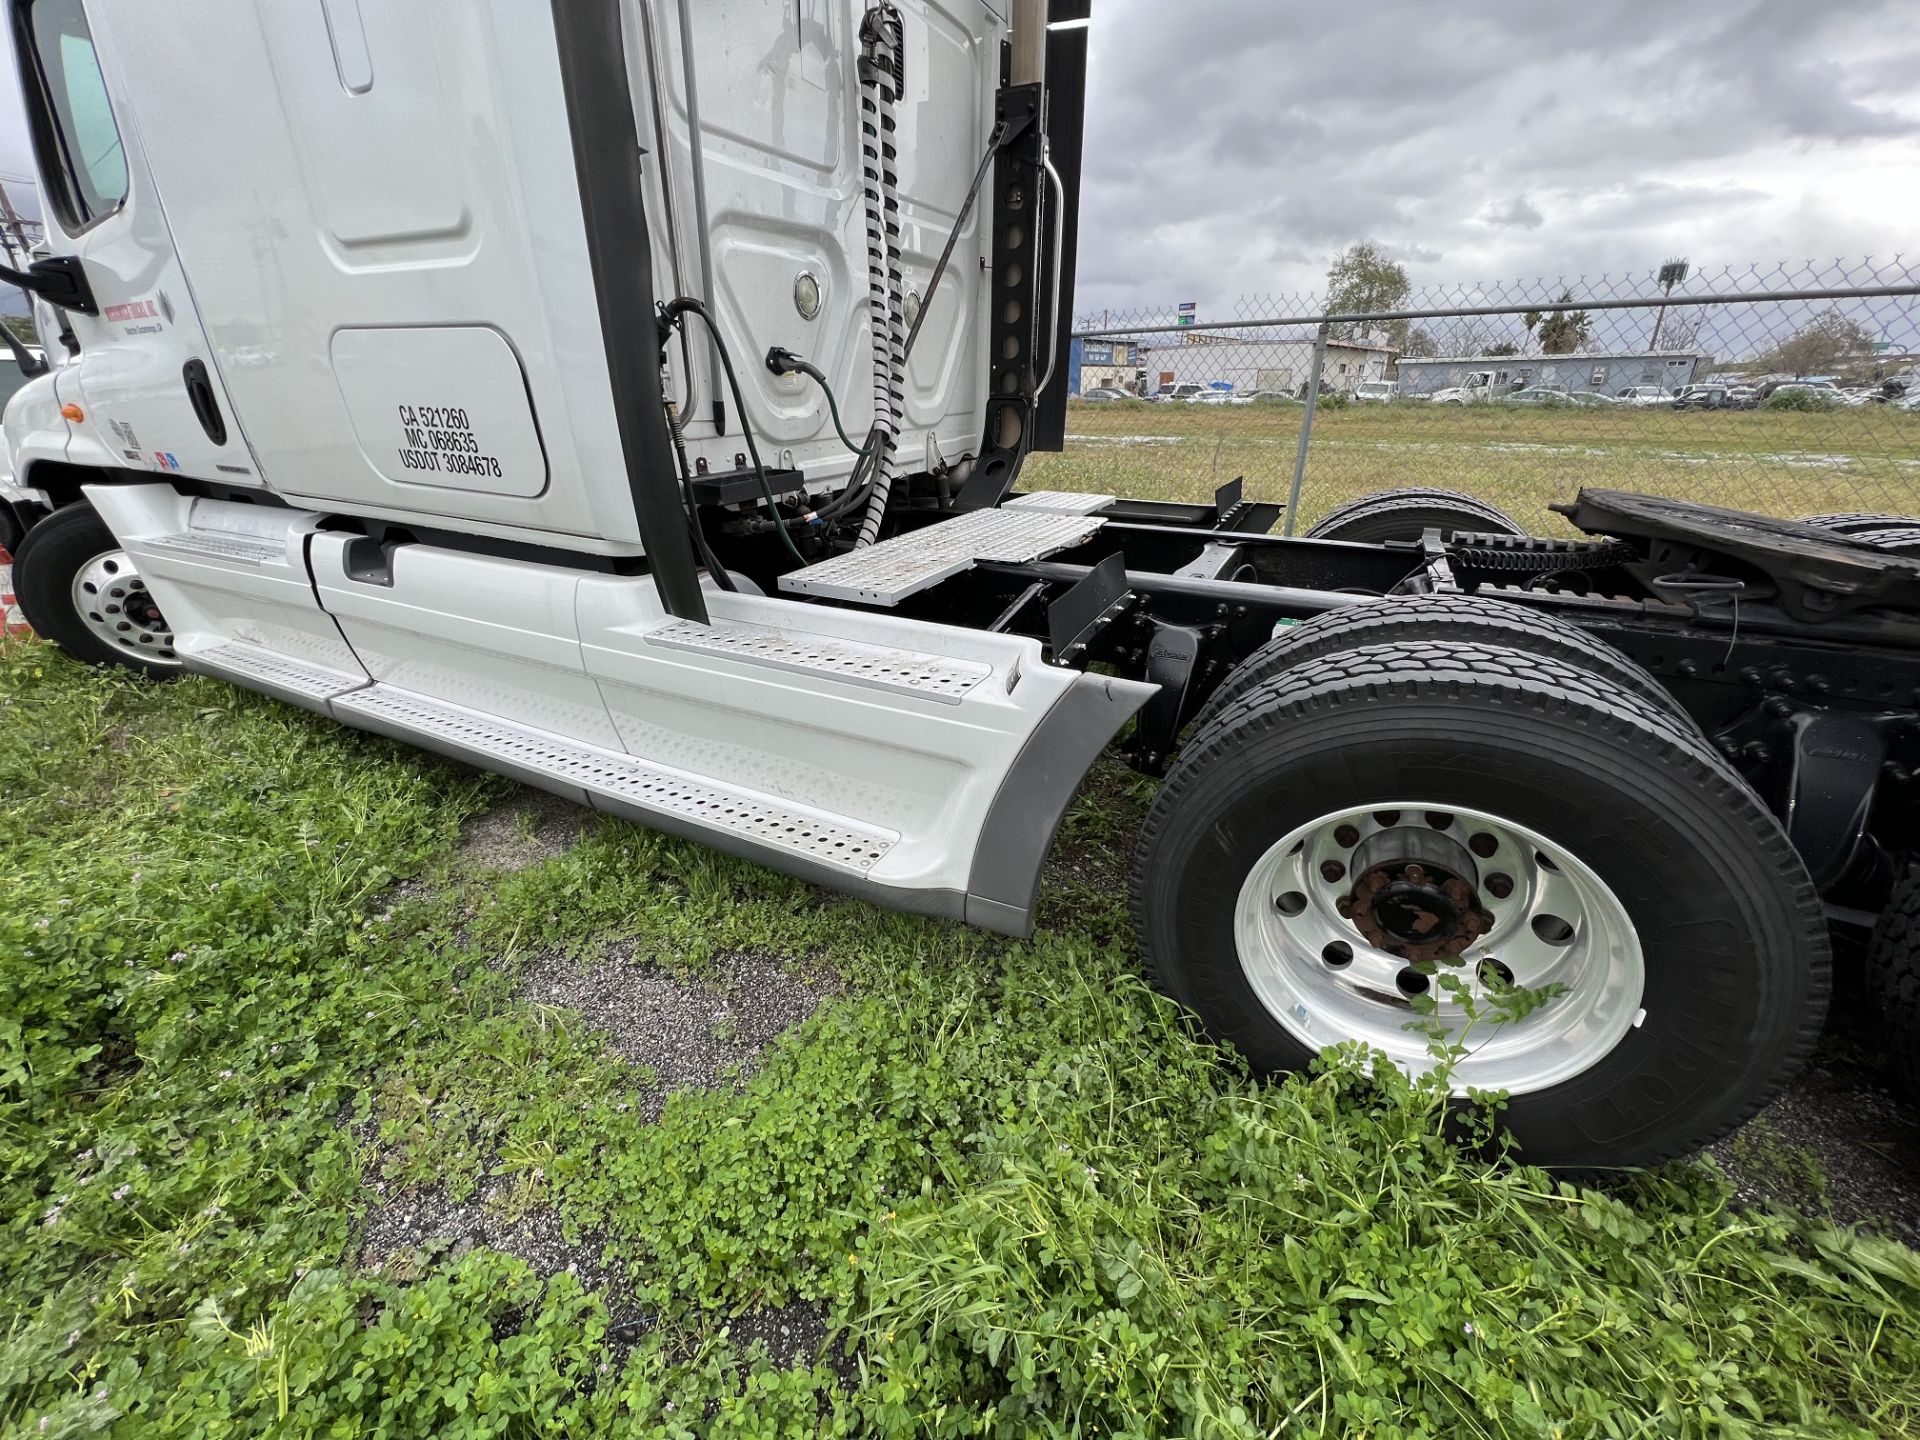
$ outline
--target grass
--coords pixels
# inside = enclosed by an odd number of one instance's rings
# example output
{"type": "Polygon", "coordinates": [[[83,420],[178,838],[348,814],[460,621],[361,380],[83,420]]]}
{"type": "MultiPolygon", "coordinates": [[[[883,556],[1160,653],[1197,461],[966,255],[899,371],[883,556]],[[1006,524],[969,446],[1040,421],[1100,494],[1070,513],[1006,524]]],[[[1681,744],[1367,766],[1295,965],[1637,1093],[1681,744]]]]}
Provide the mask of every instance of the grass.
{"type": "MultiPolygon", "coordinates": [[[[1627,488],[1786,516],[1845,509],[1920,514],[1920,415],[1874,406],[1825,412],[1676,412],[1666,409],[1433,405],[1400,402],[1324,409],[1316,417],[1302,494],[1302,526],[1354,496],[1411,484],[1438,485],[1466,491],[1503,505],[1534,534],[1567,533],[1548,505],[1570,500],[1581,486],[1627,488]]],[[[1215,486],[1243,474],[1251,498],[1284,501],[1290,487],[1304,406],[1282,402],[1236,407],[1136,402],[1069,405],[1067,450],[1035,458],[1025,474],[1028,485],[1159,499],[1210,500],[1215,486]]]]}
{"type": "Polygon", "coordinates": [[[1105,769],[1068,819],[1068,862],[1043,900],[1047,926],[1030,945],[891,914],[632,827],[601,821],[572,849],[508,876],[464,868],[459,822],[507,793],[501,784],[199,678],[163,687],[79,669],[38,644],[0,647],[0,791],[9,797],[0,944],[0,1435],[222,1436],[1529,1436],[1891,1436],[1920,1428],[1920,1256],[1787,1212],[1742,1211],[1704,1164],[1585,1189],[1499,1159],[1493,1109],[1468,1123],[1478,1146],[1446,1140],[1444,1098],[1356,1055],[1327,1056],[1314,1074],[1258,1085],[1135,978],[1115,863],[1151,787],[1105,769]],[[575,1016],[521,1000],[517,975],[536,952],[592,957],[613,946],[694,976],[738,950],[833,964],[847,984],[739,1087],[675,1094],[645,1123],[653,1076],[612,1056],[575,1016]],[[369,1272],[353,1258],[379,1185],[466,1194],[505,1181],[515,1211],[549,1213],[623,1279],[610,1301],[485,1249],[369,1272]],[[819,1362],[781,1369],[746,1334],[747,1318],[800,1302],[825,1310],[834,1340],[819,1362]]]}

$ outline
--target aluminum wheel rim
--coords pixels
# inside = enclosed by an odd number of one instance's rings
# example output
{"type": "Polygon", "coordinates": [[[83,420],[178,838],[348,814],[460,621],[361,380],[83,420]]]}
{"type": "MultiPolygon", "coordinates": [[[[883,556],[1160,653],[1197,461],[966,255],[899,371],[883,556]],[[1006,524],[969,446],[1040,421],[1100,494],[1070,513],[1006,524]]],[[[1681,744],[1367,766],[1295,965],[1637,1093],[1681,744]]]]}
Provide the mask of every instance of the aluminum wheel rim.
{"type": "MultiPolygon", "coordinates": [[[[1428,1046],[1436,1037],[1466,1048],[1450,1077],[1456,1094],[1474,1088],[1520,1094],[1547,1088],[1592,1068],[1644,1019],[1644,956],[1626,908],[1592,869],[1561,845],[1527,827],[1485,812],[1406,800],[1331,813],[1291,831],[1266,851],[1242,884],[1235,913],[1235,940],[1242,968],[1259,1001],[1288,1032],[1312,1049],[1354,1040],[1378,1049],[1411,1074],[1425,1073],[1438,1063],[1428,1046]],[[1338,906],[1356,887],[1349,865],[1375,835],[1428,828],[1472,848],[1476,899],[1492,924],[1457,956],[1420,965],[1370,940],[1338,906]],[[1503,1015],[1496,999],[1509,983],[1528,991],[1560,990],[1524,1013],[1503,1015]],[[1424,976],[1435,1013],[1418,1014],[1408,970],[1424,976]],[[1469,992],[1464,1003],[1440,977],[1451,977],[1469,992]],[[1482,1012],[1471,1019],[1468,1001],[1482,1012]]],[[[1412,836],[1387,836],[1382,844],[1417,843],[1412,836]]]]}
{"type": "Polygon", "coordinates": [[[173,632],[126,552],[116,549],[95,556],[78,569],[70,589],[75,610],[86,627],[104,643],[117,650],[128,652],[155,666],[176,667],[181,664],[174,647],[173,632]]]}

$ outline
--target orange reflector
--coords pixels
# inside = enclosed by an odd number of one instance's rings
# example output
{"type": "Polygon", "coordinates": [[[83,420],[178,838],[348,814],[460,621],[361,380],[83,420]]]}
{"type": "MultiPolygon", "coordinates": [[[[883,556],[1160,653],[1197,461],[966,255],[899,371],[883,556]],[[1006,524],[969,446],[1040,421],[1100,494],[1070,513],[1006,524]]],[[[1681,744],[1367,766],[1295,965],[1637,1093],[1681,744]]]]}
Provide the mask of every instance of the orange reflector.
{"type": "Polygon", "coordinates": [[[72,403],[67,403],[61,406],[61,416],[70,422],[77,423],[84,421],[85,417],[84,412],[79,405],[72,403]]]}

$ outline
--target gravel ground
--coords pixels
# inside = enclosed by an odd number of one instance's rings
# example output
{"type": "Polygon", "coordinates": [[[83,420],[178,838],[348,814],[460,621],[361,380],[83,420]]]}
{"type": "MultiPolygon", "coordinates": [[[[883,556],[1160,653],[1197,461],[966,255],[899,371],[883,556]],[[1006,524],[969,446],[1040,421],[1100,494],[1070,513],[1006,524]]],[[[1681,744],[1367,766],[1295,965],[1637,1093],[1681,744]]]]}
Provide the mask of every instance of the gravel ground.
{"type": "Polygon", "coordinates": [[[811,1015],[823,1001],[840,990],[839,980],[825,969],[803,970],[776,956],[745,954],[722,957],[703,980],[680,979],[650,962],[636,961],[617,947],[607,957],[583,966],[558,955],[540,955],[525,970],[522,999],[578,1012],[590,1028],[605,1033],[608,1048],[630,1062],[650,1067],[660,1085],[647,1102],[646,1119],[657,1118],[667,1093],[739,1081],[752,1074],[767,1046],[811,1015]]]}
{"type": "Polygon", "coordinates": [[[522,1260],[541,1275],[573,1274],[585,1288],[602,1293],[616,1323],[634,1318],[635,1308],[623,1275],[603,1263],[604,1237],[584,1235],[578,1243],[567,1243],[558,1215],[542,1206],[514,1216],[509,1200],[513,1181],[504,1178],[490,1181],[477,1195],[455,1202],[440,1189],[405,1191],[369,1213],[358,1263],[377,1272],[391,1268],[404,1278],[440,1256],[456,1259],[481,1245],[522,1260]]]}
{"type": "MultiPolygon", "coordinates": [[[[583,964],[552,953],[534,956],[523,973],[522,999],[577,1012],[621,1058],[650,1068],[659,1083],[642,1104],[642,1120],[653,1121],[672,1091],[740,1083],[756,1069],[768,1046],[842,989],[838,977],[823,967],[801,967],[772,955],[739,954],[720,957],[701,977],[679,977],[615,944],[599,960],[583,964]]],[[[388,1195],[377,1180],[366,1189],[370,1207],[357,1258],[363,1267],[409,1277],[441,1257],[456,1258],[481,1245],[520,1258],[543,1277],[566,1272],[606,1300],[617,1340],[630,1343],[651,1330],[656,1320],[638,1306],[622,1271],[604,1261],[605,1236],[588,1234],[569,1244],[557,1214],[545,1206],[516,1207],[513,1177],[491,1179],[476,1195],[457,1202],[437,1187],[388,1195]]],[[[459,852],[473,868],[501,872],[521,870],[566,852],[594,820],[592,812],[541,791],[523,788],[505,802],[467,823],[459,852]]],[[[776,1365],[810,1364],[823,1353],[828,1331],[825,1310],[812,1302],[796,1302],[723,1320],[738,1345],[764,1344],[776,1365]]]]}
{"type": "Polygon", "coordinates": [[[1741,1199],[1750,1203],[1769,1201],[1897,1238],[1920,1248],[1920,1113],[1891,1093],[1887,1086],[1885,1060],[1871,1009],[1861,991],[1859,945],[1849,936],[1836,945],[1836,993],[1824,1036],[1812,1060],[1782,1096],[1740,1132],[1709,1152],[1727,1171],[1741,1199]]]}
{"type": "Polygon", "coordinates": [[[595,818],[594,812],[563,798],[538,789],[523,787],[504,803],[466,822],[459,849],[461,856],[476,868],[506,872],[518,871],[554,857],[572,847],[595,818]]]}

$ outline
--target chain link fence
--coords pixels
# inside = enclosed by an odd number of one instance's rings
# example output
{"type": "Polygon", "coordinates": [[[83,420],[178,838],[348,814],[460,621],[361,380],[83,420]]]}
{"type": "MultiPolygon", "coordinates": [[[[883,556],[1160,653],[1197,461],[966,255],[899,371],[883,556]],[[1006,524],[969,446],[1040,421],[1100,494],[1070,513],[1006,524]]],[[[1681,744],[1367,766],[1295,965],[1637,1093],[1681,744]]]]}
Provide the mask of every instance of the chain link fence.
{"type": "Polygon", "coordinates": [[[1920,515],[1920,265],[1901,260],[1697,271],[1677,262],[1648,273],[1424,289],[1370,309],[1330,313],[1317,295],[1244,299],[1225,320],[1180,307],[1080,317],[1072,346],[1067,450],[1029,461],[1025,484],[1150,498],[1208,500],[1218,485],[1242,475],[1250,498],[1297,501],[1286,522],[1297,531],[1351,497],[1412,484],[1453,488],[1499,504],[1535,534],[1564,530],[1547,507],[1586,486],[1638,490],[1786,516],[1853,510],[1920,515]]]}

